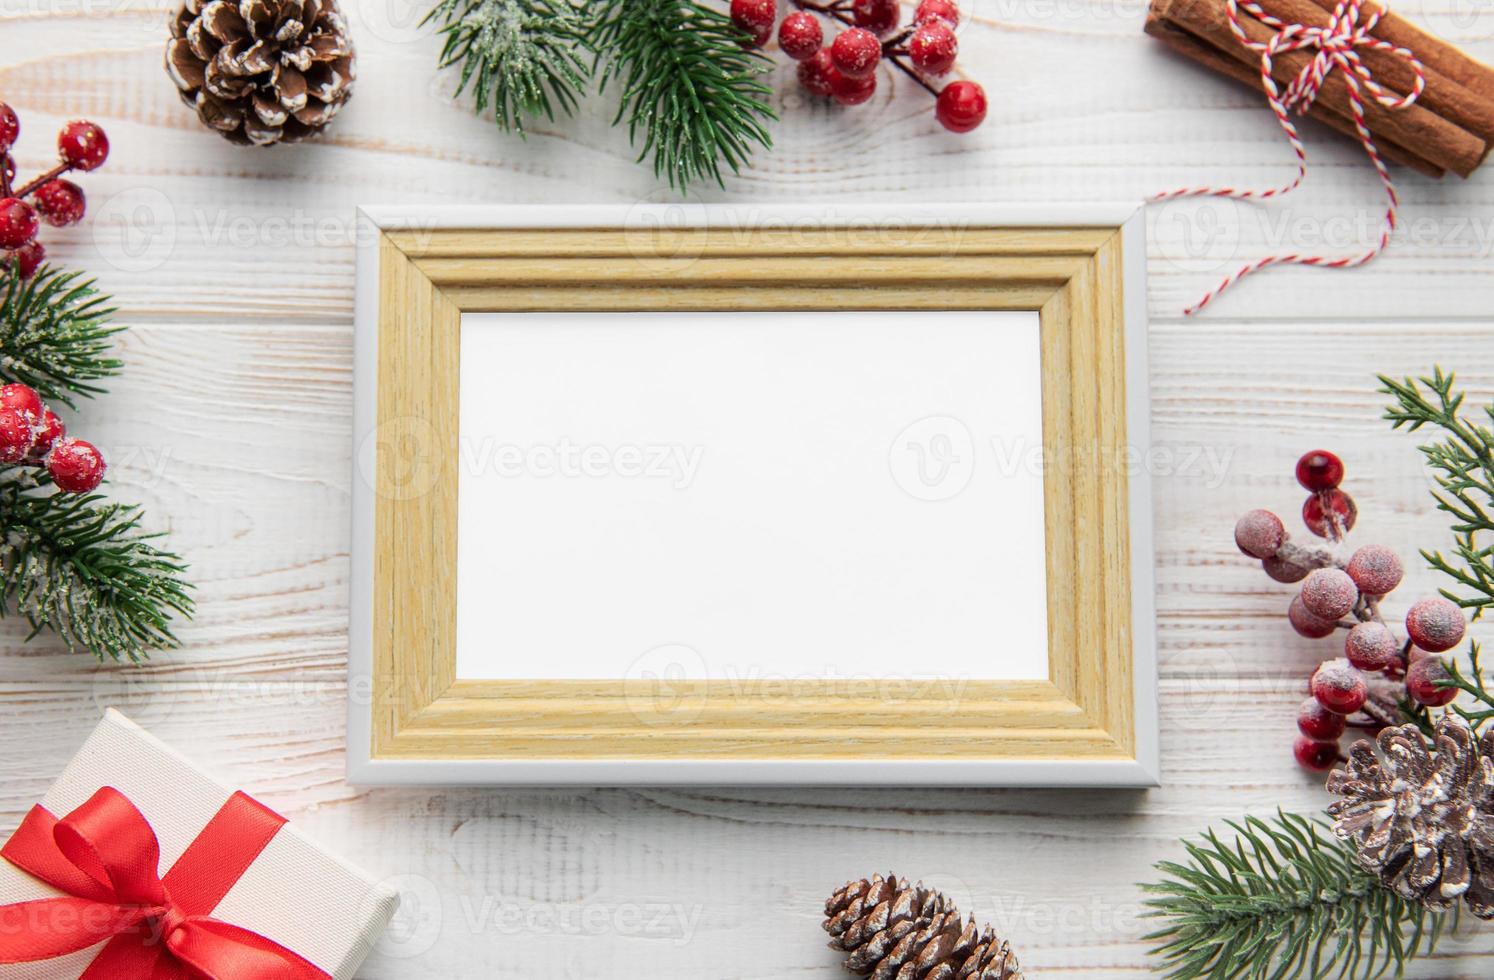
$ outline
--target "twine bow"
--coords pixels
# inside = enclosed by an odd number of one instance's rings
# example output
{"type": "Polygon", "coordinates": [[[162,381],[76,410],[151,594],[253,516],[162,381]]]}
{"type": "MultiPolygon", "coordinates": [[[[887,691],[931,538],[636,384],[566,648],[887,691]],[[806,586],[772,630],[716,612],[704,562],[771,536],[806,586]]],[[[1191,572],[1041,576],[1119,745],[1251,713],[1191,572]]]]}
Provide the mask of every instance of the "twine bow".
{"type": "Polygon", "coordinates": [[[1387,110],[1403,110],[1414,104],[1425,88],[1424,67],[1411,51],[1371,35],[1383,14],[1383,8],[1362,16],[1362,0],[1340,0],[1324,27],[1285,22],[1271,15],[1253,0],[1227,0],[1229,29],[1242,45],[1260,54],[1262,86],[1272,109],[1297,158],[1297,177],[1278,187],[1262,190],[1227,187],[1184,187],[1154,196],[1154,202],[1190,196],[1213,196],[1244,200],[1266,200],[1284,195],[1301,185],[1306,175],[1306,153],[1290,113],[1305,114],[1313,105],[1326,78],[1337,68],[1345,81],[1351,119],[1360,142],[1381,180],[1388,201],[1379,239],[1364,253],[1338,257],[1290,252],[1265,256],[1241,267],[1184,312],[1190,316],[1207,306],[1212,300],[1245,277],[1274,265],[1291,264],[1346,269],[1369,263],[1385,249],[1397,226],[1399,197],[1364,117],[1364,92],[1387,110]],[[1358,52],[1362,48],[1388,52],[1405,60],[1415,76],[1411,91],[1402,96],[1379,85],[1358,52]],[[1313,58],[1282,91],[1273,77],[1273,59],[1280,54],[1312,50],[1313,58]],[[1250,40],[1240,22],[1240,8],[1277,32],[1265,42],[1250,40]]]}

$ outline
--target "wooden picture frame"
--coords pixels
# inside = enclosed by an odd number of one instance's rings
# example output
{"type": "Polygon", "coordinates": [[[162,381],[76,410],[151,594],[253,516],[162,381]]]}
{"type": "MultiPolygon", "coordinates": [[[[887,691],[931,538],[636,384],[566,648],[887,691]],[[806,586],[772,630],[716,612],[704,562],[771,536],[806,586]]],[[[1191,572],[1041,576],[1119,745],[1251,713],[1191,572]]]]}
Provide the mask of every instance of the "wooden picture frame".
{"type": "Polygon", "coordinates": [[[1148,451],[1143,220],[1135,207],[1060,208],[640,207],[630,208],[363,209],[360,213],[355,377],[353,574],[349,696],[349,778],[360,784],[761,784],[1156,785],[1158,768],[1150,493],[1144,462],[1148,451]],[[1073,463],[1044,472],[1049,677],[1042,681],[971,681],[953,698],[931,691],[877,705],[874,685],[797,690],[793,698],[759,699],[714,680],[470,680],[456,669],[456,506],[461,316],[477,312],[557,310],[1030,310],[1040,315],[1043,444],[1073,463]]]}

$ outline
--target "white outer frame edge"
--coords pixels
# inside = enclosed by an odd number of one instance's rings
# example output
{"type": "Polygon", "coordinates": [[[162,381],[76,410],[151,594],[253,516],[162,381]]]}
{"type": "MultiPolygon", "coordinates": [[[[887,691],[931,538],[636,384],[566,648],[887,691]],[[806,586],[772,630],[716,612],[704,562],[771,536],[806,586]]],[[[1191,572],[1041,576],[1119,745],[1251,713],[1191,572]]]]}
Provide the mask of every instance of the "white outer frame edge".
{"type": "Polygon", "coordinates": [[[371,758],[373,541],[375,496],[361,472],[372,474],[376,455],[378,281],[380,231],[387,229],[649,227],[781,228],[901,224],[1033,227],[1067,225],[1120,226],[1123,246],[1128,448],[1146,460],[1151,446],[1147,330],[1146,227],[1140,204],[1024,206],[980,205],[885,206],[877,205],[563,205],[455,207],[375,206],[358,208],[356,269],[347,777],[355,785],[584,786],[823,786],[1152,787],[1161,785],[1151,478],[1145,471],[1129,484],[1134,712],[1136,756],[1135,761],[947,760],[376,760],[371,758]]]}

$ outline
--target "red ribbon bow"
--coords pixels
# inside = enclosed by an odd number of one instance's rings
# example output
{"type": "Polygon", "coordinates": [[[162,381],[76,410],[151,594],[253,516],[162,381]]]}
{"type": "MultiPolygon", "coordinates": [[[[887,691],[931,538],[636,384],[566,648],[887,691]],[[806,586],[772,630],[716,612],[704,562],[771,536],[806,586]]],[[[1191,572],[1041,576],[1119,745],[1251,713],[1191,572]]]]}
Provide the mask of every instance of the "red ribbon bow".
{"type": "Polygon", "coordinates": [[[129,799],[113,787],[104,787],[60,821],[43,807],[34,807],[0,853],[10,863],[63,892],[66,896],[0,906],[0,964],[51,960],[106,942],[79,980],[331,980],[329,974],[264,936],[208,916],[285,823],[284,819],[240,792],[233,795],[165,875],[159,877],[159,843],[150,825],[129,799]]]}

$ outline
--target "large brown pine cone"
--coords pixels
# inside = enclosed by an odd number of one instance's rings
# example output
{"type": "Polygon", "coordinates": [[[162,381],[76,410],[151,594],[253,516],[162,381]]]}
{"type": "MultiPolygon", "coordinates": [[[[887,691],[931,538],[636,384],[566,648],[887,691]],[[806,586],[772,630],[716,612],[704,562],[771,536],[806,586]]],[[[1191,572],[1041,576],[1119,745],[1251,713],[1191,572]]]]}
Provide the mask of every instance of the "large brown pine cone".
{"type": "Polygon", "coordinates": [[[891,875],[849,882],[827,901],[824,928],[831,936],[830,947],[848,953],[846,967],[850,972],[877,980],[1023,980],[1020,966],[1008,943],[998,941],[990,928],[978,932],[973,918],[962,926],[960,913],[942,893],[891,875]]]}
{"type": "Polygon", "coordinates": [[[1398,895],[1434,908],[1447,908],[1461,898],[1477,918],[1494,919],[1494,728],[1477,741],[1464,721],[1446,715],[1437,725],[1434,751],[1428,749],[1427,739],[1412,725],[1382,730],[1376,744],[1363,739],[1351,748],[1347,766],[1330,774],[1326,788],[1344,798],[1329,806],[1337,835],[1354,843],[1359,862],[1398,895]]]}
{"type": "Polygon", "coordinates": [[[302,140],[320,131],[350,98],[356,73],[353,44],[334,0],[187,0],[171,19],[171,36],[166,49],[166,66],[185,103],[194,108],[203,123],[236,143],[265,145],[302,140]]]}

